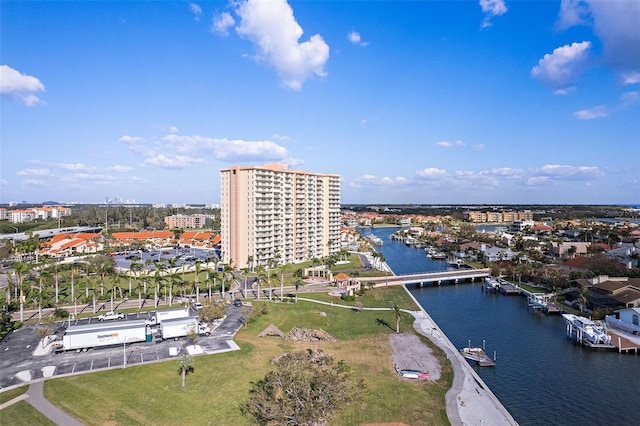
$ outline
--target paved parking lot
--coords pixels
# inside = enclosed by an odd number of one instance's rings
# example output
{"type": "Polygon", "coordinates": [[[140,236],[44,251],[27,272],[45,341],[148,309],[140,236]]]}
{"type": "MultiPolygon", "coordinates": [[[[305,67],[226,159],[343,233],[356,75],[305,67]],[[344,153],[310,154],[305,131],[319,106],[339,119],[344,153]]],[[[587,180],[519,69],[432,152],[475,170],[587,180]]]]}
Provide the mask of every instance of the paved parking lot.
{"type": "MultiPolygon", "coordinates": [[[[170,355],[170,348],[176,348],[180,355],[187,353],[185,347],[191,344],[187,339],[163,341],[156,333],[152,342],[142,342],[123,346],[92,349],[87,352],[68,352],[56,354],[52,351],[44,355],[33,355],[39,351],[40,341],[33,326],[23,326],[0,344],[0,389],[39,378],[93,371],[106,368],[122,368],[126,363],[126,367],[146,363],[167,360],[175,357],[170,355]]],[[[238,349],[232,338],[241,326],[240,308],[229,306],[226,319],[207,337],[201,335],[197,342],[204,354],[210,354],[238,349]]],[[[60,340],[69,322],[59,323],[56,335],[60,340]]],[[[78,324],[86,323],[88,320],[78,320],[78,324]]]]}
{"type": "Polygon", "coordinates": [[[178,268],[194,266],[196,259],[204,263],[209,259],[212,267],[215,261],[219,259],[219,254],[216,250],[196,248],[166,248],[157,250],[125,252],[119,253],[113,257],[118,267],[129,271],[132,260],[142,264],[144,268],[153,271],[156,269],[153,263],[147,264],[147,261],[160,261],[164,260],[166,265],[169,259],[176,259],[175,267],[178,268]]]}

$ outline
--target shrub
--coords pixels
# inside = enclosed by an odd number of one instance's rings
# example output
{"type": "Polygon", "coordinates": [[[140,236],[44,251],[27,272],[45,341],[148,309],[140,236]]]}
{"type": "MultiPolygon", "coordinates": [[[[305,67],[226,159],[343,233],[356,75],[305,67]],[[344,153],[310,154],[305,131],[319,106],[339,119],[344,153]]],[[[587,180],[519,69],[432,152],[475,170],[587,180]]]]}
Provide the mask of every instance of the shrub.
{"type": "Polygon", "coordinates": [[[69,317],[69,312],[66,310],[62,308],[56,308],[53,313],[53,317],[56,319],[65,319],[69,317]]]}
{"type": "Polygon", "coordinates": [[[355,296],[344,294],[341,297],[342,300],[348,302],[356,301],[355,300],[355,296]]]}

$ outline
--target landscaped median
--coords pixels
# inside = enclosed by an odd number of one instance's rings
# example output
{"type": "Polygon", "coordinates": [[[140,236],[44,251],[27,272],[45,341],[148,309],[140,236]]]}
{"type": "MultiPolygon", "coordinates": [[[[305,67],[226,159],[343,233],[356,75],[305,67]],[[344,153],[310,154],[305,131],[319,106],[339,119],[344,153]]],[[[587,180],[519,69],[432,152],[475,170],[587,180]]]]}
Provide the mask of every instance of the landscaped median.
{"type": "MultiPolygon", "coordinates": [[[[355,377],[362,378],[366,385],[366,393],[362,403],[348,407],[334,416],[329,424],[344,425],[379,422],[401,422],[413,425],[449,424],[445,410],[445,394],[451,386],[453,376],[451,367],[441,351],[424,338],[420,338],[441,361],[442,375],[438,381],[413,381],[401,378],[394,369],[389,336],[395,332],[395,313],[390,310],[373,311],[348,309],[299,300],[298,304],[261,302],[268,305],[267,313],[258,317],[240,330],[234,339],[242,350],[233,352],[194,357],[195,371],[187,376],[186,388],[182,388],[175,360],[158,363],[49,380],[45,384],[45,396],[53,403],[87,425],[118,424],[144,424],[153,425],[176,424],[254,424],[253,418],[243,415],[239,407],[248,399],[252,383],[261,380],[271,368],[270,359],[286,352],[305,349],[321,349],[338,361],[343,360],[350,366],[355,377]],[[336,342],[293,342],[277,337],[257,337],[271,323],[286,334],[295,327],[324,330],[337,338],[336,342]]],[[[389,307],[395,302],[403,309],[418,310],[402,287],[375,289],[358,300],[366,307],[389,307]]],[[[412,315],[402,314],[401,333],[415,334],[412,315]]]]}

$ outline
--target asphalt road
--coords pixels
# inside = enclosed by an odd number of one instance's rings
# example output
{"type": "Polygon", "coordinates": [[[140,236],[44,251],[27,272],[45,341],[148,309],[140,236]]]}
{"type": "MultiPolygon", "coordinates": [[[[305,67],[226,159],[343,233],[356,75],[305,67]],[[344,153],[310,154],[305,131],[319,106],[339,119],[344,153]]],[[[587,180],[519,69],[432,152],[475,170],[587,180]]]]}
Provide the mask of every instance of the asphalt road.
{"type": "MultiPolygon", "coordinates": [[[[92,349],[87,352],[68,352],[56,354],[52,351],[48,354],[38,356],[34,354],[40,341],[33,326],[24,326],[11,334],[0,345],[0,389],[37,379],[65,374],[74,374],[108,368],[122,368],[126,363],[126,367],[140,364],[167,360],[173,358],[169,353],[170,348],[178,348],[180,356],[186,352],[184,348],[191,343],[186,339],[162,341],[156,331],[152,342],[143,342],[127,345],[126,349],[121,346],[92,349]]],[[[229,305],[226,319],[207,337],[202,335],[197,342],[205,354],[237,349],[232,340],[241,325],[241,308],[229,305]]],[[[69,322],[57,322],[56,336],[60,341],[69,322]]],[[[78,320],[77,324],[87,323],[88,319],[78,320]]]]}

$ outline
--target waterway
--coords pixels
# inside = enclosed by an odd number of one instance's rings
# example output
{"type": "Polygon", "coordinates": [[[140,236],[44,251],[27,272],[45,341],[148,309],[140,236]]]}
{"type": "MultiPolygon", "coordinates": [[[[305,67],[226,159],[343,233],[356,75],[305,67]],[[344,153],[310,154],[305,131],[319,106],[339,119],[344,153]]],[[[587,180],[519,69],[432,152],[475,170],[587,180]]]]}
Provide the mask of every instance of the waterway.
{"type": "MultiPolygon", "coordinates": [[[[640,425],[640,356],[588,350],[566,339],[564,322],[560,316],[548,316],[528,310],[526,298],[482,292],[481,284],[453,284],[409,289],[458,349],[467,346],[470,339],[472,346],[482,346],[484,341],[487,353],[493,356],[495,350],[497,363],[495,368],[478,368],[479,375],[521,425],[609,425],[640,425]]],[[[364,234],[373,233],[382,239],[384,244],[377,248],[395,274],[443,271],[447,269],[446,262],[432,260],[426,257],[423,250],[407,246],[403,243],[391,240],[389,236],[396,228],[365,229],[364,234]]]]}

